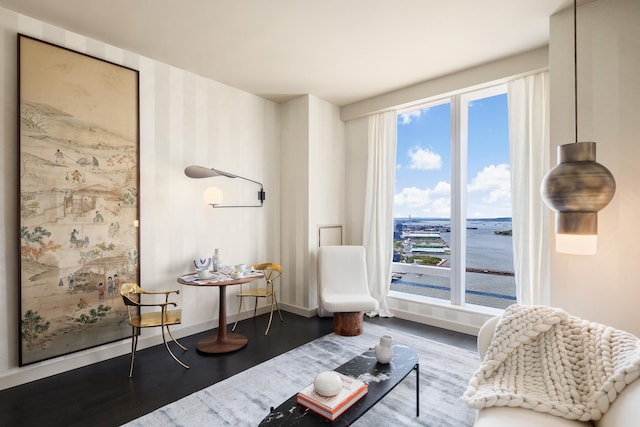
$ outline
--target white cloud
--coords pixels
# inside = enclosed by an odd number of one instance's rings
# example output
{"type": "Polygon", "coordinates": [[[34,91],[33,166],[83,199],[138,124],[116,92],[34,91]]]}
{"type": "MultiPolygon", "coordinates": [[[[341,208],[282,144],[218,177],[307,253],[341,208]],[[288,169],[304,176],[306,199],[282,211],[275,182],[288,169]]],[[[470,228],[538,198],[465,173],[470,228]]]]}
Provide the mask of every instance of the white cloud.
{"type": "Polygon", "coordinates": [[[471,181],[468,188],[468,191],[484,191],[496,188],[506,189],[510,191],[511,187],[511,173],[509,170],[509,165],[502,163],[498,165],[491,165],[487,166],[476,175],[471,181]]]}
{"type": "Polygon", "coordinates": [[[394,211],[396,216],[407,216],[412,212],[421,216],[430,217],[448,217],[450,214],[450,184],[446,182],[440,182],[433,188],[422,189],[415,187],[405,187],[398,193],[394,195],[394,211]]]}
{"type": "Polygon", "coordinates": [[[442,165],[442,159],[440,155],[429,150],[429,149],[418,148],[414,148],[409,151],[409,155],[411,159],[409,164],[410,169],[414,169],[429,170],[440,169],[442,165]]]}
{"type": "Polygon", "coordinates": [[[414,118],[418,118],[421,116],[422,110],[416,110],[405,113],[399,115],[401,125],[406,125],[410,123],[414,118]]]}
{"type": "Polygon", "coordinates": [[[510,199],[511,195],[511,194],[510,190],[495,189],[490,192],[487,201],[489,203],[496,203],[501,202],[501,201],[510,199]]]}
{"type": "Polygon", "coordinates": [[[431,191],[428,189],[422,189],[415,187],[407,187],[402,189],[400,193],[394,195],[394,204],[399,205],[403,205],[413,207],[417,207],[426,205],[430,200],[430,195],[431,191]]]}
{"type": "Polygon", "coordinates": [[[432,189],[433,194],[450,196],[450,187],[451,187],[450,183],[448,183],[444,181],[439,181],[436,185],[433,190],[432,189]]]}
{"type": "Polygon", "coordinates": [[[470,207],[468,214],[468,218],[488,218],[511,217],[512,213],[511,206],[502,204],[478,204],[470,207]]]}
{"type": "MultiPolygon", "coordinates": [[[[483,218],[506,217],[511,216],[511,202],[510,173],[508,164],[488,165],[472,179],[467,190],[468,195],[467,205],[469,218],[483,218]]],[[[394,215],[401,216],[441,217],[446,218],[450,216],[451,208],[451,184],[445,181],[440,181],[431,188],[405,187],[398,193],[394,195],[394,215]]]]}
{"type": "Polygon", "coordinates": [[[450,197],[442,197],[441,198],[435,199],[429,208],[424,211],[429,215],[426,216],[435,217],[450,217],[451,208],[450,205],[450,197]]]}
{"type": "Polygon", "coordinates": [[[494,191],[498,194],[510,194],[511,188],[509,165],[505,164],[500,164],[498,165],[491,165],[487,166],[474,177],[468,187],[468,192],[483,191],[494,191]]]}

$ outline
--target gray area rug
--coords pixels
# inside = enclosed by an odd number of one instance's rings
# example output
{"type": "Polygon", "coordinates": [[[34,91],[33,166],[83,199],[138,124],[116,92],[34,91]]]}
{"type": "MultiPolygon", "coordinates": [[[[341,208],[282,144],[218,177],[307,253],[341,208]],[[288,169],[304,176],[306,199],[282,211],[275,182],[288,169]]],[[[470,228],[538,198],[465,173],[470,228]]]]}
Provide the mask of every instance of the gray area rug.
{"type": "Polygon", "coordinates": [[[461,399],[469,380],[480,363],[477,353],[449,345],[436,342],[397,330],[365,322],[364,333],[357,337],[345,337],[329,334],[177,401],[126,424],[130,427],[167,426],[257,426],[269,412],[270,407],[275,407],[313,381],[315,375],[326,370],[331,370],[376,345],[381,335],[391,335],[395,344],[401,344],[416,349],[420,359],[420,417],[416,418],[415,373],[411,373],[393,390],[353,425],[358,426],[403,426],[456,427],[473,426],[475,411],[468,407],[461,399]]]}

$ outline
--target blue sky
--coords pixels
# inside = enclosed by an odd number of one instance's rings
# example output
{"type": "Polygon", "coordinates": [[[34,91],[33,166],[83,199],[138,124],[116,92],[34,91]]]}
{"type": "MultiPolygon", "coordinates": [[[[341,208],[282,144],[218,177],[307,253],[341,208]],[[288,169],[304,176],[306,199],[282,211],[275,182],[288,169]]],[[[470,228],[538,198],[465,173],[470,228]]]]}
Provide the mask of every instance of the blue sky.
{"type": "MultiPolygon", "coordinates": [[[[448,218],[450,214],[451,155],[450,142],[450,107],[448,103],[398,115],[396,178],[394,201],[394,217],[417,217],[448,218]]],[[[507,98],[506,93],[473,101],[469,105],[468,161],[467,184],[468,199],[467,204],[467,218],[491,218],[511,216],[507,98]]]]}

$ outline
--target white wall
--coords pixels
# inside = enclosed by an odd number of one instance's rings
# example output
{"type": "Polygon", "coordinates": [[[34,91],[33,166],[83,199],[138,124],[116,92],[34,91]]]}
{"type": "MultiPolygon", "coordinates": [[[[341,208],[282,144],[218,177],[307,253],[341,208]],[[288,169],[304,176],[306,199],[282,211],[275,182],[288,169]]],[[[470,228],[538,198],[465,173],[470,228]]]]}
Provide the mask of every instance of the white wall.
{"type": "MultiPolygon", "coordinates": [[[[579,140],[597,142],[597,160],[612,172],[617,182],[617,191],[611,203],[598,214],[599,237],[597,256],[574,256],[552,252],[551,263],[551,302],[575,315],[621,328],[640,336],[640,261],[640,193],[638,164],[640,156],[640,4],[637,0],[599,0],[578,8],[578,108],[579,140]]],[[[574,141],[573,74],[573,14],[570,10],[550,18],[551,158],[556,160],[556,146],[574,141]]]]}
{"type": "Polygon", "coordinates": [[[309,246],[310,266],[309,270],[310,280],[310,294],[309,307],[317,307],[318,303],[317,284],[317,251],[319,244],[319,227],[325,225],[344,225],[345,165],[344,123],[340,120],[340,110],[337,106],[313,96],[309,96],[310,110],[309,118],[310,124],[309,147],[309,188],[310,192],[309,203],[309,246]]]}
{"type": "Polygon", "coordinates": [[[283,291],[289,298],[288,310],[299,314],[313,316],[317,307],[317,268],[318,226],[344,224],[345,171],[344,149],[344,125],[340,120],[338,107],[311,95],[304,95],[281,105],[281,136],[283,167],[281,171],[282,195],[281,221],[282,227],[282,257],[289,267],[287,274],[283,274],[283,291]]]}
{"type": "Polygon", "coordinates": [[[517,76],[528,74],[532,72],[547,69],[548,65],[548,46],[542,47],[508,57],[420,83],[350,104],[341,108],[341,119],[347,121],[374,113],[390,109],[406,108],[420,103],[427,99],[448,96],[460,92],[463,88],[466,92],[484,86],[489,82],[502,83],[517,76]]]}
{"type": "Polygon", "coordinates": [[[346,225],[345,238],[346,244],[357,245],[363,245],[363,227],[367,169],[368,155],[368,116],[356,119],[345,122],[345,137],[346,141],[345,154],[346,168],[345,172],[346,176],[346,187],[345,210],[346,225]]]}
{"type": "Polygon", "coordinates": [[[309,96],[302,96],[291,100],[281,106],[281,143],[282,163],[283,167],[280,172],[282,194],[281,199],[282,263],[288,267],[281,279],[281,295],[289,304],[302,310],[308,308],[309,298],[309,280],[308,276],[309,266],[308,248],[309,244],[308,224],[309,210],[309,119],[309,96]]]}
{"type": "MultiPolygon", "coordinates": [[[[0,223],[0,369],[0,389],[129,352],[129,341],[123,341],[17,369],[18,319],[18,201],[17,66],[17,32],[25,34],[139,70],[140,74],[140,261],[142,286],[151,289],[177,288],[176,277],[191,270],[194,257],[211,255],[215,248],[220,248],[224,263],[280,261],[280,175],[279,112],[276,104],[258,97],[164,64],[0,8],[0,136],[1,140],[0,207],[3,213],[0,223]],[[215,167],[263,182],[267,197],[263,208],[230,209],[212,209],[202,202],[202,192],[207,185],[220,185],[231,196],[234,183],[223,179],[191,180],[183,174],[184,167],[193,164],[215,167]]],[[[217,324],[218,297],[216,288],[202,289],[183,287],[180,295],[184,309],[182,329],[177,332],[178,336],[209,329],[217,324]]],[[[144,330],[141,341],[142,347],[161,342],[156,331],[144,330]]],[[[237,298],[229,298],[228,314],[235,314],[237,298]]],[[[238,291],[230,287],[228,295],[238,291]]]]}

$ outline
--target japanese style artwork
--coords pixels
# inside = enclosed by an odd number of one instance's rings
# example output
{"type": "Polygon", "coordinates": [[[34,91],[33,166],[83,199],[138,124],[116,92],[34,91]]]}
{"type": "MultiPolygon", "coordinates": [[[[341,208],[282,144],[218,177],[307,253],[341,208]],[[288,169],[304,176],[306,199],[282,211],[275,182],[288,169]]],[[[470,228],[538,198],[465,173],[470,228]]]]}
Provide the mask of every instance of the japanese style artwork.
{"type": "Polygon", "coordinates": [[[20,190],[20,366],[29,364],[130,337],[127,313],[119,293],[120,284],[139,281],[138,197],[138,149],[139,145],[138,104],[138,72],[133,70],[19,34],[19,86],[20,114],[19,136],[20,190]]]}

